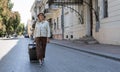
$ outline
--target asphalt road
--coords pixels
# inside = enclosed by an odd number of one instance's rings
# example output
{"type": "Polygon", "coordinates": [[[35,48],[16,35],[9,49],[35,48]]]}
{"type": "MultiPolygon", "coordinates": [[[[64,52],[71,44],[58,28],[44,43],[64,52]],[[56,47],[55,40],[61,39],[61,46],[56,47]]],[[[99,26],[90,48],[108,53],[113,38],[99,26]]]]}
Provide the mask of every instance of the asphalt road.
{"type": "Polygon", "coordinates": [[[120,72],[120,62],[116,61],[101,57],[92,55],[75,50],[67,48],[53,44],[49,43],[48,45],[47,43],[46,56],[45,61],[43,66],[40,66],[39,63],[30,63],[29,59],[28,50],[28,44],[31,43],[30,39],[24,38],[19,38],[19,39],[1,40],[0,41],[0,72],[120,72]]]}

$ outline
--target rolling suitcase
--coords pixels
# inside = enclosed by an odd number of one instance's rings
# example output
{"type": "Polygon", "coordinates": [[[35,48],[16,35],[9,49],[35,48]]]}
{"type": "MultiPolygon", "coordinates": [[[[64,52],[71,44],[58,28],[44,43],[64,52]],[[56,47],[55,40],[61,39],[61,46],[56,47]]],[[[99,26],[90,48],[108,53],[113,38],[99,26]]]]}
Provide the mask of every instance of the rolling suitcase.
{"type": "Polygon", "coordinates": [[[36,46],[33,42],[33,44],[28,44],[28,50],[30,62],[38,62],[36,52],[36,46]]]}

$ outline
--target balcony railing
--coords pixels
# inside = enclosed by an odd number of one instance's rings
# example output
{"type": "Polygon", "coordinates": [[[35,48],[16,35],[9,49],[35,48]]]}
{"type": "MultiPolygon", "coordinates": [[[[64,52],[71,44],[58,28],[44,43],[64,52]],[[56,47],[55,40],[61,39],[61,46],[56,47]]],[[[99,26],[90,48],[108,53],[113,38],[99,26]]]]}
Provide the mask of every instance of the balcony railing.
{"type": "Polygon", "coordinates": [[[48,0],[49,4],[53,4],[62,5],[68,4],[66,5],[77,4],[82,4],[83,2],[83,0],[48,0]]]}

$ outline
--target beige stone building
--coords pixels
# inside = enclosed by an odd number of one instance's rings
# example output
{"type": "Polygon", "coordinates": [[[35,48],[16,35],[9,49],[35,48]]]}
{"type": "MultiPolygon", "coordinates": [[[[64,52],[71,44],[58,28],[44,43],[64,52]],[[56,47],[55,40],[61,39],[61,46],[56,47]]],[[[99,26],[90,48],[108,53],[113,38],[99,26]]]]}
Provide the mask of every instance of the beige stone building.
{"type": "Polygon", "coordinates": [[[52,2],[51,4],[58,6],[59,10],[59,12],[54,14],[58,14],[57,16],[55,15],[54,16],[59,18],[57,19],[59,24],[55,25],[57,24],[53,24],[53,34],[55,39],[59,39],[61,35],[62,39],[66,39],[70,40],[79,39],[83,37],[83,36],[90,35],[88,25],[89,27],[90,20],[89,22],[90,18],[91,17],[87,17],[85,16],[89,16],[89,10],[88,12],[86,11],[90,9],[87,7],[89,6],[83,5],[80,4],[82,3],[78,3],[81,1],[77,0],[70,0],[72,1],[68,0],[65,1],[61,0],[54,0],[50,1],[52,2]],[[57,26],[60,26],[61,28],[62,29],[57,29],[57,26]],[[55,4],[59,3],[58,4],[58,5],[55,4]],[[61,1],[61,5],[60,3],[61,1]],[[82,23],[81,21],[82,19],[82,23]]]}
{"type": "Polygon", "coordinates": [[[85,36],[91,36],[96,39],[99,43],[109,44],[120,45],[120,23],[119,25],[120,21],[120,16],[119,12],[120,8],[119,9],[120,1],[118,0],[113,0],[115,1],[111,0],[84,0],[83,4],[81,5],[73,5],[69,7],[76,9],[74,10],[80,11],[78,12],[82,15],[83,19],[83,24],[80,23],[78,19],[79,18],[77,14],[75,12],[68,8],[64,8],[64,39],[71,39],[69,40],[79,39],[85,36]],[[90,6],[92,3],[92,8],[90,8],[90,6]],[[96,16],[99,19],[97,20],[96,21],[96,16]]]}
{"type": "Polygon", "coordinates": [[[62,35],[61,22],[61,11],[59,7],[58,9],[58,7],[53,5],[49,5],[49,1],[47,0],[35,0],[35,1],[32,6],[31,9],[32,19],[32,23],[35,23],[33,22],[38,20],[37,17],[38,13],[43,12],[41,13],[45,13],[46,17],[46,20],[48,20],[51,28],[51,33],[52,37],[58,39],[62,39],[62,35]]]}
{"type": "Polygon", "coordinates": [[[80,32],[80,28],[78,28],[82,25],[80,25],[79,16],[77,16],[77,15],[74,11],[73,12],[70,8],[77,9],[78,12],[79,9],[78,8],[81,6],[76,4],[72,5],[72,4],[68,6],[69,5],[65,6],[59,5],[60,2],[63,2],[61,3],[66,2],[67,4],[67,1],[59,0],[50,0],[48,1],[49,7],[49,13],[53,15],[51,17],[52,21],[52,25],[53,23],[52,28],[53,38],[56,39],[75,39],[79,38],[80,34],[79,36],[80,32]],[[69,8],[67,7],[71,7],[69,8]]]}
{"type": "Polygon", "coordinates": [[[61,8],[58,8],[58,6],[50,5],[48,9],[50,11],[47,13],[45,13],[47,18],[49,21],[51,26],[52,38],[57,39],[61,39],[59,40],[63,39],[62,35],[62,31],[61,20],[61,8]]]}
{"type": "Polygon", "coordinates": [[[27,23],[27,33],[30,38],[32,35],[32,24],[31,20],[28,20],[27,23]]]}
{"type": "MultiPolygon", "coordinates": [[[[45,12],[47,18],[45,19],[49,20],[50,24],[51,24],[51,28],[52,34],[54,39],[63,39],[74,40],[78,39],[78,40],[84,37],[92,37],[96,39],[99,43],[108,44],[120,45],[120,23],[119,25],[120,21],[120,1],[118,0],[84,0],[83,1],[83,3],[77,4],[70,4],[66,3],[66,5],[64,0],[64,3],[63,4],[64,6],[60,6],[63,0],[40,0],[42,4],[43,5],[37,4],[34,5],[43,6],[41,7],[34,7],[39,9],[36,10],[36,12],[39,11],[45,12]],[[57,3],[60,2],[61,2],[61,3],[57,3]]],[[[71,1],[72,2],[77,1],[81,1],[83,0],[72,0],[71,1]]],[[[69,0],[66,0],[66,2],[70,1],[71,0],[69,0]]]]}
{"type": "Polygon", "coordinates": [[[82,16],[83,12],[83,9],[81,5],[80,5],[74,4],[76,5],[69,5],[66,7],[64,7],[64,39],[68,39],[72,40],[75,39],[79,39],[83,36],[85,35],[85,27],[84,29],[85,25],[84,23],[80,23],[82,22],[78,19],[81,17],[74,11],[75,10],[78,11],[82,16]],[[67,8],[70,7],[72,8],[67,8]],[[71,9],[75,9],[73,10],[71,9]]]}
{"type": "MultiPolygon", "coordinates": [[[[99,17],[100,24],[99,25],[98,32],[95,31],[95,27],[96,21],[94,21],[94,29],[93,27],[94,35],[93,33],[94,38],[98,40],[100,43],[109,44],[120,45],[120,29],[119,31],[120,27],[120,0],[98,0],[99,17]]],[[[95,0],[93,0],[93,3],[94,9],[97,5],[97,1],[95,0]]]]}

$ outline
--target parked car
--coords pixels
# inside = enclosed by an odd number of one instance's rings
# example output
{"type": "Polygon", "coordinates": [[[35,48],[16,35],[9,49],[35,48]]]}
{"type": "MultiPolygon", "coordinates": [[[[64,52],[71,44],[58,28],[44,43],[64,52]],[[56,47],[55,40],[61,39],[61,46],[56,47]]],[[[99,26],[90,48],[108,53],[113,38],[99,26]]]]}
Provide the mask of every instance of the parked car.
{"type": "Polygon", "coordinates": [[[13,34],[13,37],[17,37],[17,34],[13,34]]]}
{"type": "Polygon", "coordinates": [[[29,35],[27,34],[24,35],[25,38],[29,38],[29,35]]]}

